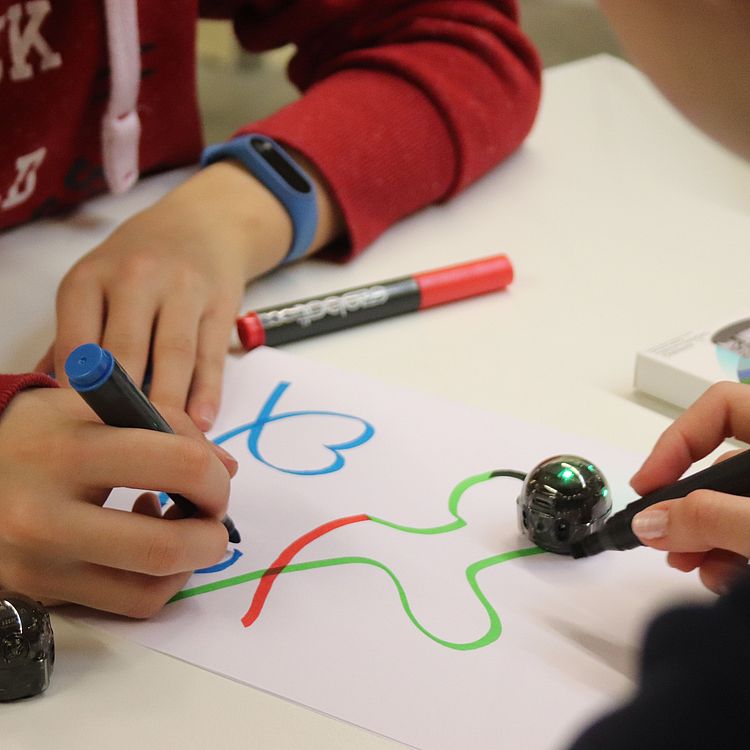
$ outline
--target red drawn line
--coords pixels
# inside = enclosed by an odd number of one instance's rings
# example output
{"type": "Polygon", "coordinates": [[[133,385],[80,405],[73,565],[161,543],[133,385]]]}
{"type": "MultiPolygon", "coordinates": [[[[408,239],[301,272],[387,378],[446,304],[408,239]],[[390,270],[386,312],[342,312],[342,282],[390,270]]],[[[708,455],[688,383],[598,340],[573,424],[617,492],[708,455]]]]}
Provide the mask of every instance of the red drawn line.
{"type": "Polygon", "coordinates": [[[370,520],[369,516],[362,514],[333,520],[322,525],[301,536],[284,549],[264,573],[261,578],[252,600],[250,607],[242,618],[242,622],[245,627],[249,627],[259,616],[269,593],[277,577],[292,560],[296,554],[308,544],[333,530],[352,523],[370,520]]]}

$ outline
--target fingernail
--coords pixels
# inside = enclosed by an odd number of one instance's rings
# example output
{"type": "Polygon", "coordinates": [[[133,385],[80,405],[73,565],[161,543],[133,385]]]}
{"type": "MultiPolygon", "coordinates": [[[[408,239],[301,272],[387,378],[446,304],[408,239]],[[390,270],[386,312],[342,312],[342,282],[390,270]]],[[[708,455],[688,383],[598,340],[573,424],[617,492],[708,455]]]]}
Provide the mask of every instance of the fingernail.
{"type": "Polygon", "coordinates": [[[198,408],[196,415],[198,421],[198,425],[201,430],[205,432],[211,428],[215,420],[216,414],[213,408],[207,405],[205,405],[198,408]]]}
{"type": "Polygon", "coordinates": [[[236,467],[238,463],[237,459],[231,454],[219,445],[214,444],[216,450],[220,453],[231,463],[236,467]]]}
{"type": "Polygon", "coordinates": [[[668,522],[668,510],[644,510],[634,516],[631,522],[631,527],[633,532],[641,541],[658,539],[666,535],[668,522]]]}

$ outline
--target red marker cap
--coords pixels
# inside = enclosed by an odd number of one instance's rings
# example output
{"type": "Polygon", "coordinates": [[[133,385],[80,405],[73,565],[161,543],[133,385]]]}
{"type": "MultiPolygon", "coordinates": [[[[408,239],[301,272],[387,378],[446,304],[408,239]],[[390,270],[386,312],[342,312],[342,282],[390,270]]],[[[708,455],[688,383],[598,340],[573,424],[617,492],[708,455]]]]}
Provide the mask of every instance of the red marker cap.
{"type": "Polygon", "coordinates": [[[240,340],[245,349],[249,351],[264,344],[266,339],[265,330],[257,314],[252,312],[240,317],[237,321],[237,329],[240,340]]]}
{"type": "Polygon", "coordinates": [[[415,274],[413,278],[417,281],[421,294],[420,310],[437,305],[502,289],[509,285],[513,279],[513,268],[506,255],[498,255],[468,263],[460,264],[422,273],[415,274]]]}

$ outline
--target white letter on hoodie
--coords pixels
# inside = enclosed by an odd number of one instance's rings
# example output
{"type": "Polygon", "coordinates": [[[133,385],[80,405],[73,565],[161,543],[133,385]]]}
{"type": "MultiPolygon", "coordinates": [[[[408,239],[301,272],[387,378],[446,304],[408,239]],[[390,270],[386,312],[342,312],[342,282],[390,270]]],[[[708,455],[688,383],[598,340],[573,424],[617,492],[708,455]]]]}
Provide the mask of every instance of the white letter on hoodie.
{"type": "Polygon", "coordinates": [[[40,33],[40,26],[51,10],[50,0],[32,0],[25,3],[25,8],[28,19],[26,26],[21,30],[22,3],[11,5],[7,12],[7,18],[9,23],[8,34],[12,64],[10,70],[10,79],[15,81],[28,79],[33,77],[33,70],[27,59],[32,48],[36,49],[41,59],[40,69],[44,71],[62,66],[62,59],[59,53],[53,51],[40,33]]]}
{"type": "Polygon", "coordinates": [[[44,146],[34,151],[18,158],[15,163],[17,174],[16,178],[5,199],[0,205],[0,209],[7,210],[15,207],[26,201],[33,193],[36,187],[37,177],[37,172],[45,158],[47,150],[44,146]]]}
{"type": "MultiPolygon", "coordinates": [[[[6,19],[4,15],[0,15],[0,31],[1,33],[5,25],[6,19]]],[[[3,73],[3,62],[1,58],[0,60],[0,81],[2,81],[3,73]]]]}

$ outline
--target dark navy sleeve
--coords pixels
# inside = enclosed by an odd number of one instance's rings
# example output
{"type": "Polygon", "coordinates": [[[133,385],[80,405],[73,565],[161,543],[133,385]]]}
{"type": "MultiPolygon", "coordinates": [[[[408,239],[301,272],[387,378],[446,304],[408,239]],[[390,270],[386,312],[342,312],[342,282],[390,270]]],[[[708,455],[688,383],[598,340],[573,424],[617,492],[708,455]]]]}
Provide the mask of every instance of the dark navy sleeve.
{"type": "Polygon", "coordinates": [[[686,606],[668,611],[652,623],[646,635],[637,692],[628,704],[599,720],[574,743],[571,750],[711,750],[750,747],[750,575],[745,575],[728,594],[711,606],[686,606]]]}

